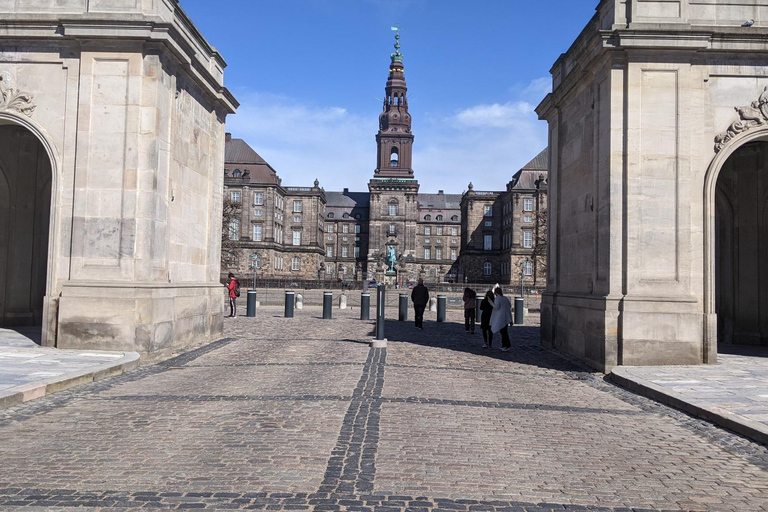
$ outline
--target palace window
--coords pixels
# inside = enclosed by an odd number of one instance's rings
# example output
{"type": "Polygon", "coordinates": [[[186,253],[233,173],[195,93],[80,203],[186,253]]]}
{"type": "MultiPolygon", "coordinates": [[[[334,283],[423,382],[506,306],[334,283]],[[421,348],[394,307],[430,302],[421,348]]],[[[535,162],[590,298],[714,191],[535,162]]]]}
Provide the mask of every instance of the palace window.
{"type": "Polygon", "coordinates": [[[436,226],[436,235],[440,236],[441,235],[443,234],[443,230],[442,226],[438,226],[437,228],[436,226]]]}
{"type": "Polygon", "coordinates": [[[354,256],[355,258],[359,258],[360,256],[360,247],[356,247],[358,246],[354,247],[354,256]]]}
{"type": "Polygon", "coordinates": [[[296,215],[293,219],[294,223],[301,223],[301,216],[296,215]]]}
{"type": "Polygon", "coordinates": [[[242,172],[238,169],[235,169],[233,172],[232,176],[236,178],[240,178],[242,176],[242,172]]]}
{"type": "Polygon", "coordinates": [[[260,269],[261,267],[260,257],[259,254],[255,253],[251,255],[251,268],[255,270],[260,269]]]}
{"type": "Polygon", "coordinates": [[[358,224],[356,224],[355,227],[354,232],[357,234],[361,233],[361,226],[358,224]]]}
{"type": "Polygon", "coordinates": [[[428,236],[431,235],[431,227],[427,226],[425,226],[424,231],[424,235],[428,236]]]}
{"type": "Polygon", "coordinates": [[[389,215],[392,216],[396,216],[398,213],[398,205],[394,203],[390,204],[389,205],[389,215]]]}
{"type": "Polygon", "coordinates": [[[491,235],[484,235],[484,250],[488,251],[492,250],[493,240],[493,236],[491,235]]]}
{"type": "Polygon", "coordinates": [[[259,224],[253,226],[253,241],[257,241],[258,242],[262,241],[263,233],[263,226],[259,224]]]}
{"type": "Polygon", "coordinates": [[[435,259],[439,260],[442,259],[442,249],[440,248],[436,248],[435,251],[435,259]]]}
{"type": "Polygon", "coordinates": [[[488,276],[492,275],[492,266],[491,262],[485,262],[483,268],[483,275],[488,276]]]}
{"type": "Polygon", "coordinates": [[[491,227],[493,226],[493,222],[490,220],[485,220],[484,223],[485,227],[491,227]]]}
{"type": "Polygon", "coordinates": [[[240,191],[232,191],[231,194],[231,201],[234,203],[239,203],[241,200],[241,195],[240,191]]]}
{"type": "Polygon", "coordinates": [[[342,246],[342,255],[341,253],[342,258],[347,258],[348,256],[348,246],[344,245],[346,246],[342,246]]]}
{"type": "Polygon", "coordinates": [[[342,218],[347,219],[350,217],[349,213],[344,213],[342,216],[342,218]]]}
{"type": "Polygon", "coordinates": [[[423,218],[425,219],[423,220],[428,222],[432,220],[431,217],[431,215],[427,215],[423,218]]]}
{"type": "Polygon", "coordinates": [[[523,221],[526,223],[531,223],[532,221],[532,216],[528,214],[523,216],[523,221]]]}
{"type": "Polygon", "coordinates": [[[325,225],[326,231],[328,233],[333,233],[334,231],[334,224],[330,224],[330,223],[325,225]]]}
{"type": "Polygon", "coordinates": [[[399,155],[398,148],[396,147],[392,147],[390,155],[390,167],[398,167],[399,163],[399,155]]]}
{"type": "Polygon", "coordinates": [[[436,218],[436,219],[438,222],[442,222],[444,218],[443,215],[438,215],[436,218]]]}
{"type": "Polygon", "coordinates": [[[326,246],[326,257],[331,258],[333,257],[333,246],[326,246]]]}
{"type": "Polygon", "coordinates": [[[231,219],[229,226],[229,240],[239,240],[239,236],[240,223],[239,219],[231,219]]]}
{"type": "Polygon", "coordinates": [[[389,227],[388,234],[391,235],[395,235],[396,233],[396,227],[394,224],[390,224],[389,227]]]}
{"type": "Polygon", "coordinates": [[[332,265],[330,265],[326,267],[326,274],[330,276],[333,275],[334,270],[332,265]]]}
{"type": "Polygon", "coordinates": [[[259,209],[255,209],[254,212],[254,216],[259,217],[263,216],[263,210],[259,209]]]}
{"type": "Polygon", "coordinates": [[[301,231],[299,230],[294,230],[293,233],[293,246],[297,246],[301,245],[301,231]]]}
{"type": "Polygon", "coordinates": [[[274,269],[277,270],[283,270],[283,258],[281,257],[276,257],[274,261],[274,269]]]}
{"type": "Polygon", "coordinates": [[[456,227],[452,227],[451,230],[451,236],[458,236],[458,228],[456,227]]]}
{"type": "Polygon", "coordinates": [[[459,217],[455,215],[451,217],[451,221],[456,222],[460,221],[459,220],[459,217]]]}
{"type": "Polygon", "coordinates": [[[455,249],[451,249],[451,259],[452,261],[456,261],[457,259],[457,250],[455,249]]]}
{"type": "Polygon", "coordinates": [[[523,274],[526,276],[531,276],[532,274],[532,263],[530,260],[526,260],[523,264],[523,274]]]}
{"type": "Polygon", "coordinates": [[[524,211],[533,211],[533,199],[531,198],[528,198],[524,199],[524,211]]]}
{"type": "Polygon", "coordinates": [[[301,213],[302,211],[302,202],[300,201],[294,201],[293,204],[293,212],[296,213],[301,213]]]}
{"type": "Polygon", "coordinates": [[[264,203],[264,194],[261,192],[255,192],[253,198],[253,205],[256,206],[262,206],[264,203]]]}
{"type": "Polygon", "coordinates": [[[347,224],[343,224],[342,227],[342,232],[345,233],[349,233],[349,225],[347,224]]]}
{"type": "Polygon", "coordinates": [[[532,248],[533,242],[533,233],[530,231],[524,231],[523,234],[523,244],[524,248],[532,248]]]}
{"type": "Polygon", "coordinates": [[[431,248],[424,248],[424,259],[428,259],[427,260],[431,259],[431,248]]]}
{"type": "Polygon", "coordinates": [[[484,216],[489,217],[493,215],[492,205],[485,205],[484,208],[484,216]]]}
{"type": "Polygon", "coordinates": [[[296,256],[295,255],[292,259],[291,270],[294,271],[299,271],[300,269],[300,258],[296,256]]]}

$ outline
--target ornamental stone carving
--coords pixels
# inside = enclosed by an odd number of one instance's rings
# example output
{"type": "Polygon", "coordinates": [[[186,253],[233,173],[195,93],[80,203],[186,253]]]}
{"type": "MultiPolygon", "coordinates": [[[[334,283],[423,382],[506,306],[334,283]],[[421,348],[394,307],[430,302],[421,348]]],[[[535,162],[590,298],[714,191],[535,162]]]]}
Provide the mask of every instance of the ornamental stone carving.
{"type": "Polygon", "coordinates": [[[749,106],[733,107],[738,112],[740,119],[731,124],[726,132],[715,137],[715,153],[719,152],[729,141],[739,134],[745,132],[754,127],[768,123],[768,85],[757,101],[755,101],[749,106]]]}
{"type": "Polygon", "coordinates": [[[8,71],[0,73],[0,111],[15,111],[30,117],[37,106],[33,103],[33,95],[19,91],[14,84],[14,80],[8,71]]]}

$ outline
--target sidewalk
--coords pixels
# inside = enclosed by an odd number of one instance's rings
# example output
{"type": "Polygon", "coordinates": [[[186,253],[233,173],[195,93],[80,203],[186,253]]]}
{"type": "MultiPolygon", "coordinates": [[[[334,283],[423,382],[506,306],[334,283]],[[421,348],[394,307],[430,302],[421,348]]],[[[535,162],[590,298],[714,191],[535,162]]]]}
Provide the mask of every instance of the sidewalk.
{"type": "Polygon", "coordinates": [[[768,347],[727,347],[728,353],[718,353],[718,363],[714,365],[638,367],[624,366],[615,368],[609,377],[613,382],[635,392],[703,419],[707,420],[764,444],[768,445],[768,347]]]}
{"type": "Polygon", "coordinates": [[[0,407],[6,407],[14,404],[31,400],[77,385],[98,380],[130,370],[138,366],[139,354],[132,352],[115,352],[64,350],[40,347],[33,340],[39,335],[39,331],[22,329],[16,330],[0,328],[0,407]]]}

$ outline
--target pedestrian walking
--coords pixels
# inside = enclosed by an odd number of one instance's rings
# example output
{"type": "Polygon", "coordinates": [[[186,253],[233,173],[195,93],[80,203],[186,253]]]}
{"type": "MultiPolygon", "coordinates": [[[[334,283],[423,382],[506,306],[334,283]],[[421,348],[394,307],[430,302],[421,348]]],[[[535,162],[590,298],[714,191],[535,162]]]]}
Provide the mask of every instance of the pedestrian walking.
{"type": "Polygon", "coordinates": [[[493,303],[495,299],[493,292],[489,289],[480,304],[481,316],[481,328],[486,348],[492,348],[493,333],[490,325],[493,308],[493,303]]]}
{"type": "Polygon", "coordinates": [[[237,318],[237,308],[236,301],[240,294],[240,285],[239,280],[236,279],[233,273],[228,273],[228,279],[227,286],[229,299],[230,311],[229,318],[237,318]]]}
{"type": "Polygon", "coordinates": [[[462,299],[464,303],[465,331],[474,334],[475,329],[476,311],[476,299],[477,295],[475,291],[468,287],[464,291],[462,299]]]}
{"type": "Polygon", "coordinates": [[[423,329],[423,319],[424,311],[429,300],[429,293],[427,288],[423,283],[423,279],[420,278],[417,285],[413,288],[411,296],[415,313],[415,324],[416,328],[423,329]]]}
{"type": "Polygon", "coordinates": [[[511,345],[508,330],[508,326],[513,320],[511,312],[511,304],[508,298],[504,297],[501,287],[496,287],[494,291],[495,298],[492,304],[493,310],[490,322],[492,332],[496,333],[500,331],[502,339],[502,351],[510,351],[511,345]]]}

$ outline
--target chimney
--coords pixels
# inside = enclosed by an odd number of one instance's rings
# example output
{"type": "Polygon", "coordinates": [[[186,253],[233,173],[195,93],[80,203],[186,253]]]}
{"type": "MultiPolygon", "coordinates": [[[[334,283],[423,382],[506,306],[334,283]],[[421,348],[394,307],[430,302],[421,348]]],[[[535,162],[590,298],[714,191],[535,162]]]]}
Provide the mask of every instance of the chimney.
{"type": "Polygon", "coordinates": [[[230,133],[225,133],[225,142],[230,142],[232,138],[232,134],[230,133]]]}
{"type": "Polygon", "coordinates": [[[344,187],[343,192],[345,195],[349,193],[349,189],[347,188],[345,188],[344,187]]]}
{"type": "Polygon", "coordinates": [[[439,190],[438,193],[440,195],[444,194],[444,190],[439,190]]]}

